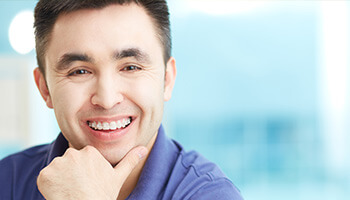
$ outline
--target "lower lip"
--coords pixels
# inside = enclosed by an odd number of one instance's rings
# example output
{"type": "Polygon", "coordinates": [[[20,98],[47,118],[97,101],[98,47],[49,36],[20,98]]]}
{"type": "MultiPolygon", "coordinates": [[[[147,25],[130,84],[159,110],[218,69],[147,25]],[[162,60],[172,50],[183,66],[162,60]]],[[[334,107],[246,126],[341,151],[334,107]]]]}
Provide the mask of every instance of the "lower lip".
{"type": "Polygon", "coordinates": [[[88,132],[97,139],[103,141],[112,141],[117,140],[121,138],[127,134],[133,125],[134,123],[134,118],[132,121],[126,128],[113,130],[105,131],[93,130],[95,129],[90,128],[88,124],[85,123],[85,125],[89,131],[88,132]]]}

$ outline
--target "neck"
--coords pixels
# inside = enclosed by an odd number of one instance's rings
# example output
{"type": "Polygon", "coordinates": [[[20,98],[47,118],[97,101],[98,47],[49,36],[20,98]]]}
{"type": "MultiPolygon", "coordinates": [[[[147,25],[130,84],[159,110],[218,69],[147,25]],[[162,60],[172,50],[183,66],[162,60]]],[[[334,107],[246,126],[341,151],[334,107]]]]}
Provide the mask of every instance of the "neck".
{"type": "Polygon", "coordinates": [[[124,183],[119,193],[117,200],[123,200],[127,198],[135,188],[137,184],[141,174],[143,168],[147,160],[155,141],[158,133],[156,133],[151,140],[146,146],[148,150],[149,150],[147,155],[134,169],[130,174],[124,183]]]}

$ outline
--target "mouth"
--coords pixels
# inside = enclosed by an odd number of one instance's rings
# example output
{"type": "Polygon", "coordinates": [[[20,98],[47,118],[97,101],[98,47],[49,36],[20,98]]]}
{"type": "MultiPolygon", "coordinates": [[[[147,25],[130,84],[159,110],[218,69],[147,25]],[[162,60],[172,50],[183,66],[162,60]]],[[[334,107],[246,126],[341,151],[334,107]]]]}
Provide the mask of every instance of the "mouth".
{"type": "Polygon", "coordinates": [[[112,131],[121,130],[126,128],[131,124],[133,120],[132,117],[128,117],[117,121],[106,122],[104,121],[87,121],[88,126],[93,130],[96,131],[112,131]]]}

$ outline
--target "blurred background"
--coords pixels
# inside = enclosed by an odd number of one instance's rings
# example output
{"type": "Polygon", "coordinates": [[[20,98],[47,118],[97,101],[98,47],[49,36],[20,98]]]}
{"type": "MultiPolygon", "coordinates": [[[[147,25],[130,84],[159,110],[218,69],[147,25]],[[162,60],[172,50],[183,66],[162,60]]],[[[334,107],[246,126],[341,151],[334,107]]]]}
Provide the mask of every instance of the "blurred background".
{"type": "MultiPolygon", "coordinates": [[[[186,149],[199,151],[210,160],[216,162],[241,191],[245,199],[274,200],[286,200],[347,199],[350,194],[350,161],[348,157],[350,137],[348,136],[350,109],[349,103],[350,69],[349,55],[350,51],[350,1],[280,1],[188,0],[168,0],[171,14],[173,43],[173,55],[177,59],[178,75],[172,100],[166,103],[164,125],[168,134],[183,144],[186,149]]],[[[1,92],[0,105],[0,159],[12,153],[34,145],[51,142],[59,132],[53,112],[46,107],[37,90],[32,77],[32,71],[36,65],[32,32],[33,10],[37,0],[1,0],[0,5],[0,88],[1,92]]]]}

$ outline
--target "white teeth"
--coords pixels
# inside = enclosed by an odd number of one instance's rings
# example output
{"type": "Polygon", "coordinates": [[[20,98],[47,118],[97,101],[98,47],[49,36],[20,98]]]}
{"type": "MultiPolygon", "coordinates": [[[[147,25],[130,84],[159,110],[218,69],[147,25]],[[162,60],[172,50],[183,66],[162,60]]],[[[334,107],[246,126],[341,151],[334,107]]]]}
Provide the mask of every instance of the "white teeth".
{"type": "Polygon", "coordinates": [[[117,127],[119,130],[122,126],[122,125],[121,121],[117,121],[117,127]]]}
{"type": "Polygon", "coordinates": [[[131,123],[131,119],[129,118],[124,118],[124,119],[116,121],[113,121],[109,123],[107,122],[100,122],[92,121],[94,122],[89,122],[88,126],[96,130],[114,130],[124,128],[131,123]]]}
{"type": "Polygon", "coordinates": [[[103,130],[109,130],[109,123],[105,122],[103,122],[102,127],[103,125],[103,130]]]}
{"type": "Polygon", "coordinates": [[[102,130],[102,126],[101,122],[98,122],[96,127],[98,130],[102,130]]]}
{"type": "Polygon", "coordinates": [[[110,129],[113,130],[117,129],[117,123],[113,121],[113,122],[110,123],[110,129]]]}

